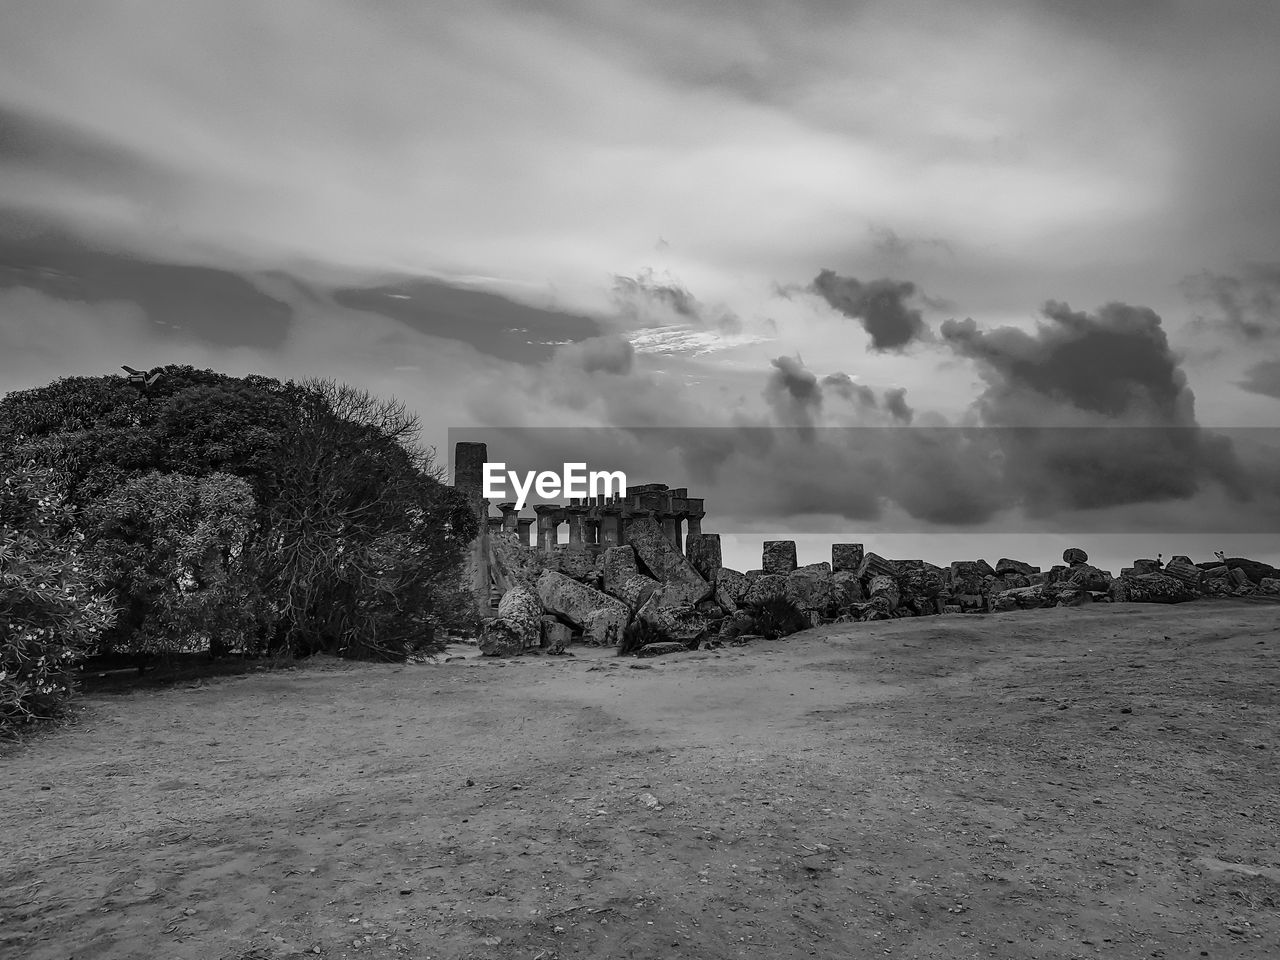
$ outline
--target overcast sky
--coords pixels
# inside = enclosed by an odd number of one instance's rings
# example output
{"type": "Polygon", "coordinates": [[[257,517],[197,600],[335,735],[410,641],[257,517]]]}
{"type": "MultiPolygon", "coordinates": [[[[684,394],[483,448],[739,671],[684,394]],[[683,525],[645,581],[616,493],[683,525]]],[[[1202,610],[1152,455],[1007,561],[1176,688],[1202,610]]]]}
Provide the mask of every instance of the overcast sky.
{"type": "Polygon", "coordinates": [[[1280,5],[1268,0],[8,0],[0,10],[0,392],[44,383],[63,374],[110,374],[121,364],[192,363],[233,374],[325,375],[405,398],[443,454],[450,427],[608,427],[629,438],[634,480],[701,485],[708,496],[707,529],[740,532],[730,557],[742,567],[756,565],[754,531],[853,539],[947,531],[930,556],[929,540],[911,541],[911,552],[939,562],[979,554],[994,560],[1004,544],[996,532],[1048,533],[1025,558],[1050,563],[1076,530],[1111,566],[1157,549],[1208,559],[1214,549],[1280,560],[1275,448],[1265,434],[1218,434],[1218,428],[1270,428],[1280,414],[1280,5]],[[1022,427],[1149,428],[1153,447],[1114,468],[1115,451],[1079,451],[1075,439],[1002,450],[1003,460],[975,457],[972,449],[880,440],[876,455],[821,428],[1022,427]],[[716,427],[698,450],[651,450],[627,427],[716,427]],[[722,449],[733,429],[779,427],[773,446],[722,449]],[[1149,534],[1141,550],[1103,544],[1112,522],[1149,534]],[[1202,533],[1218,517],[1226,540],[1202,533]],[[715,472],[707,458],[743,466],[715,472]]]}

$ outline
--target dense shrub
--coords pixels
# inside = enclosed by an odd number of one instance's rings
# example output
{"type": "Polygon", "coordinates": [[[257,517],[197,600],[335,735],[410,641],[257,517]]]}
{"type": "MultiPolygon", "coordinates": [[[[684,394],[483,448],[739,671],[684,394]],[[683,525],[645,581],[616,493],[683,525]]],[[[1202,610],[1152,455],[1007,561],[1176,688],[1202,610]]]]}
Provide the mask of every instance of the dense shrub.
{"type": "Polygon", "coordinates": [[[754,612],[757,629],[761,635],[770,640],[793,634],[809,627],[809,621],[803,612],[789,599],[778,597],[763,602],[754,612]]]}
{"type": "Polygon", "coordinates": [[[87,511],[93,567],[118,602],[120,614],[116,627],[104,634],[102,652],[179,653],[235,648],[243,650],[249,645],[257,617],[264,613],[254,566],[246,548],[257,507],[248,482],[220,472],[201,477],[153,472],[121,482],[87,511]]]}
{"type": "Polygon", "coordinates": [[[65,709],[74,691],[74,670],[79,659],[95,645],[101,632],[111,626],[113,615],[110,601],[97,593],[97,585],[80,552],[84,534],[76,529],[75,517],[50,469],[0,460],[0,733],[8,733],[27,722],[57,718],[65,709]]]}

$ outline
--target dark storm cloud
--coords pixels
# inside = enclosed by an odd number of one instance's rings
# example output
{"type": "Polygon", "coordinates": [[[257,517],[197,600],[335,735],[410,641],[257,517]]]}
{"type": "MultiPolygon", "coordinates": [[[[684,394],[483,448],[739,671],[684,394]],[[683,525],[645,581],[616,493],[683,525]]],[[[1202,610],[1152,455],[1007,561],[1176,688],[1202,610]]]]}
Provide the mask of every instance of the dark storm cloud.
{"type": "MultiPolygon", "coordinates": [[[[294,312],[289,305],[264,293],[239,274],[226,270],[155,262],[97,250],[52,229],[27,226],[17,231],[0,225],[0,289],[26,287],[61,300],[91,303],[126,301],[138,304],[151,322],[159,342],[194,341],[225,347],[279,347],[287,335],[294,312]]],[[[7,222],[0,212],[0,223],[7,222]]]]}
{"type": "Polygon", "coordinates": [[[945,321],[940,329],[942,340],[962,355],[975,359],[988,386],[981,400],[986,421],[993,425],[1025,424],[1023,398],[1028,393],[1053,403],[1113,418],[1141,416],[1160,424],[1187,425],[1194,422],[1193,397],[1177,358],[1171,351],[1159,316],[1149,308],[1117,303],[1106,304],[1095,314],[1072,311],[1067,304],[1049,301],[1041,311],[1048,322],[1033,335],[1009,326],[983,332],[972,319],[945,321]]]}
{"type": "Polygon", "coordinates": [[[621,312],[637,322],[647,325],[659,325],[671,318],[687,321],[698,326],[729,334],[739,333],[742,329],[742,319],[728,309],[709,307],[698,300],[686,287],[672,279],[659,280],[651,270],[643,270],[635,276],[615,275],[613,281],[613,299],[621,312]]]}
{"type": "Polygon", "coordinates": [[[871,338],[870,350],[877,352],[901,352],[913,341],[927,338],[928,331],[918,310],[908,306],[906,302],[916,291],[914,283],[880,279],[864,283],[852,277],[843,277],[828,269],[822,269],[810,287],[835,309],[860,323],[871,338]]]}
{"type": "Polygon", "coordinates": [[[1274,398],[1280,400],[1280,359],[1260,361],[1245,372],[1245,380],[1239,382],[1239,386],[1246,391],[1274,398]]]}
{"type": "Polygon", "coordinates": [[[343,306],[378,313],[396,320],[420,333],[466,342],[485,354],[526,364],[543,362],[551,358],[558,343],[584,340],[601,334],[600,325],[590,317],[522,304],[501,295],[426,279],[407,279],[396,283],[368,288],[350,288],[337,291],[333,298],[343,306]]]}
{"type": "Polygon", "coordinates": [[[885,391],[884,395],[885,407],[895,419],[905,424],[911,424],[915,413],[906,401],[906,388],[895,388],[885,391]]]}
{"type": "Polygon", "coordinates": [[[1211,483],[1221,484],[1237,497],[1249,497],[1250,487],[1229,440],[1200,428],[1195,420],[1194,401],[1178,358],[1170,349],[1158,315],[1148,308],[1111,302],[1091,315],[1051,301],[1042,310],[1048,322],[1032,334],[1008,327],[982,331],[973,320],[945,322],[941,329],[942,340],[962,355],[975,359],[987,387],[975,405],[985,425],[999,430],[1006,487],[1036,517],[1064,510],[1082,510],[1189,499],[1211,483]]]}
{"type": "Polygon", "coordinates": [[[829,389],[845,399],[860,406],[872,408],[877,407],[877,400],[874,392],[868,385],[856,383],[849,375],[842,372],[838,372],[822,377],[821,384],[824,389],[829,389]]]}
{"type": "Polygon", "coordinates": [[[773,368],[764,387],[764,397],[784,424],[811,428],[822,405],[822,389],[815,374],[805,368],[799,358],[783,356],[770,361],[773,368]]]}
{"type": "Polygon", "coordinates": [[[1235,333],[1251,340],[1280,333],[1280,263],[1250,264],[1238,274],[1221,274],[1205,271],[1186,279],[1182,286],[1187,296],[1214,309],[1214,314],[1200,318],[1200,323],[1235,333]]]}

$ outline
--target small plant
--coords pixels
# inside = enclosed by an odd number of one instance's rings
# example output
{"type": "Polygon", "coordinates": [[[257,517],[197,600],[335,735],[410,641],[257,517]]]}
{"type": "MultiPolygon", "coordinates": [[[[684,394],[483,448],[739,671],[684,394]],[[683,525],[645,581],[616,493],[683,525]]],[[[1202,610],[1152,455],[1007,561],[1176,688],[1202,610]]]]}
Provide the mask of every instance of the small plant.
{"type": "Polygon", "coordinates": [[[649,623],[637,618],[630,623],[623,631],[623,637],[617,648],[617,656],[625,656],[635,654],[643,647],[651,643],[662,642],[665,638],[660,632],[649,623]]]}
{"type": "Polygon", "coordinates": [[[807,628],[809,624],[807,617],[792,601],[781,597],[775,597],[759,605],[755,611],[756,628],[762,636],[770,640],[789,635],[807,628]]]}

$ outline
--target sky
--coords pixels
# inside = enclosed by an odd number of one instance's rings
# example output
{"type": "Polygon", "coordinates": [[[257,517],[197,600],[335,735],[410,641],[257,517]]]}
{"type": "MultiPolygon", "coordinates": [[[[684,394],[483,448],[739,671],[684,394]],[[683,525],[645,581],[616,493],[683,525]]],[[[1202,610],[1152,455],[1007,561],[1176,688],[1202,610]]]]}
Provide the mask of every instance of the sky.
{"type": "Polygon", "coordinates": [[[1214,550],[1280,562],[1280,443],[1271,439],[1280,403],[1280,7],[1268,0],[979,0],[961,5],[940,0],[652,0],[278,1],[10,0],[0,10],[0,392],[168,362],[289,378],[327,376],[406,400],[444,461],[451,435],[508,428],[492,458],[533,460],[553,453],[703,494],[732,566],[756,567],[762,537],[799,536],[803,560],[822,560],[830,540],[862,540],[885,555],[940,561],[1009,555],[1046,565],[1075,544],[1112,569],[1157,551],[1209,560],[1214,550]],[[660,428],[694,428],[674,446],[660,428]]]}

